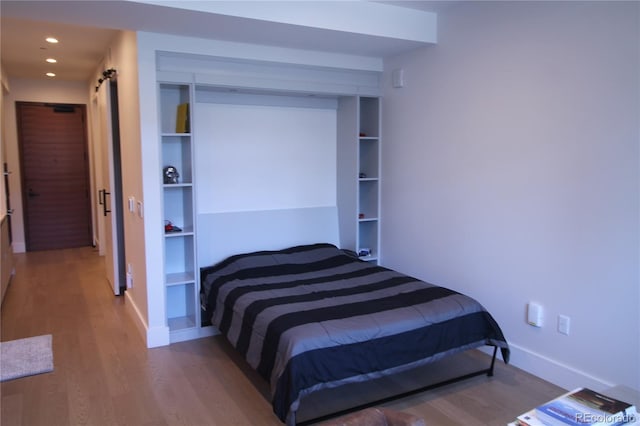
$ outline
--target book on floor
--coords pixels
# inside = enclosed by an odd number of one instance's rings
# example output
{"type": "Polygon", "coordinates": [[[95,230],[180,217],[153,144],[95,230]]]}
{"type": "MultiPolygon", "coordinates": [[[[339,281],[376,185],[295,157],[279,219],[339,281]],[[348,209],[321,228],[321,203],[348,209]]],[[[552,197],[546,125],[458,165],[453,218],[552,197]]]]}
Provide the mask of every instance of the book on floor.
{"type": "Polygon", "coordinates": [[[624,402],[587,388],[579,388],[535,408],[535,412],[537,419],[547,425],[553,426],[558,425],[567,426],[603,426],[620,425],[634,421],[637,415],[635,406],[629,403],[624,402]]]}
{"type": "Polygon", "coordinates": [[[515,423],[516,426],[547,426],[547,424],[542,422],[536,415],[535,408],[529,411],[518,416],[515,423]]]}

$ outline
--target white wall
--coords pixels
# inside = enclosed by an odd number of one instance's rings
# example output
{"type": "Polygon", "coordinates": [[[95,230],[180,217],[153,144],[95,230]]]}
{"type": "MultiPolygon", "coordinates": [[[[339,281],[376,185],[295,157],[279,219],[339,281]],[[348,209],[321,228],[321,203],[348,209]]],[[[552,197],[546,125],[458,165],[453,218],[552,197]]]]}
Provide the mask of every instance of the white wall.
{"type": "MultiPolygon", "coordinates": [[[[144,200],[142,188],[142,164],[141,153],[139,83],[137,48],[137,36],[135,32],[121,31],[115,38],[106,52],[103,62],[96,71],[92,86],[96,84],[105,69],[114,68],[117,72],[120,142],[121,152],[122,194],[124,210],[124,231],[125,263],[133,273],[133,287],[126,291],[127,305],[136,319],[142,333],[146,332],[148,321],[147,279],[146,275],[147,263],[145,240],[144,213],[144,200]],[[128,197],[133,197],[134,201],[142,203],[142,216],[137,211],[131,212],[128,208],[128,197]]],[[[158,259],[150,258],[149,263],[158,262],[158,259]]]]}
{"type": "Polygon", "coordinates": [[[635,2],[467,2],[447,8],[439,17],[439,45],[385,60],[383,220],[383,264],[474,296],[495,315],[513,349],[512,363],[566,388],[586,386],[601,388],[618,383],[640,389],[639,174],[639,4],[635,2]],[[525,324],[525,304],[534,300],[544,305],[544,326],[540,329],[525,324]],[[390,71],[403,68],[407,86],[398,90],[390,87],[390,71]],[[557,315],[571,316],[570,336],[557,333],[557,315]]]}
{"type": "Polygon", "coordinates": [[[145,236],[144,210],[145,205],[144,194],[142,188],[142,165],[140,119],[139,75],[137,59],[137,35],[133,32],[126,31],[119,34],[111,48],[112,66],[118,70],[118,86],[122,173],[124,217],[125,251],[125,262],[127,266],[133,273],[133,288],[129,289],[125,293],[130,304],[134,306],[139,319],[146,322],[148,310],[146,266],[148,262],[157,262],[157,259],[147,259],[145,236]],[[129,196],[142,205],[142,215],[138,211],[130,212],[127,207],[129,196]]]}
{"type": "Polygon", "coordinates": [[[3,107],[6,120],[3,124],[3,133],[5,138],[6,160],[9,168],[12,172],[9,177],[10,197],[11,206],[14,211],[12,218],[12,245],[14,252],[24,252],[26,248],[24,230],[23,210],[20,167],[15,109],[15,101],[83,104],[88,106],[89,100],[85,82],[71,82],[51,80],[34,80],[11,78],[9,82],[11,91],[3,98],[3,107]]]}

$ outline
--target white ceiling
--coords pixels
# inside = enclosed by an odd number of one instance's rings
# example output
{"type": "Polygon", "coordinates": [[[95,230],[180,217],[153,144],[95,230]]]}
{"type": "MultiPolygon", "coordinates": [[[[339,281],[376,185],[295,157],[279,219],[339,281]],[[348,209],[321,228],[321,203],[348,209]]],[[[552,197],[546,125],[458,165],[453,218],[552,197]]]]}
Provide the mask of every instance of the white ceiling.
{"type": "Polygon", "coordinates": [[[30,79],[46,79],[45,72],[55,72],[58,80],[88,80],[89,76],[94,72],[104,55],[110,42],[117,32],[116,30],[76,26],[51,22],[46,22],[7,18],[3,15],[1,23],[1,44],[0,51],[3,71],[9,76],[30,79]],[[47,36],[55,36],[61,41],[57,44],[51,44],[44,41],[47,36]],[[44,61],[51,56],[59,61],[55,64],[49,64],[44,61]]]}
{"type": "MultiPolygon", "coordinates": [[[[381,57],[418,47],[424,44],[413,41],[336,31],[212,14],[127,1],[24,1],[0,0],[1,36],[0,54],[3,69],[9,77],[36,79],[47,78],[44,72],[51,71],[56,72],[58,80],[90,80],[113,38],[119,30],[133,30],[175,34],[195,37],[274,45],[286,47],[381,57]],[[52,34],[61,41],[56,45],[50,45],[43,40],[52,34]],[[45,62],[46,57],[55,57],[59,62],[52,65],[45,62]]],[[[394,5],[436,12],[451,5],[456,1],[385,1],[394,5]]]]}

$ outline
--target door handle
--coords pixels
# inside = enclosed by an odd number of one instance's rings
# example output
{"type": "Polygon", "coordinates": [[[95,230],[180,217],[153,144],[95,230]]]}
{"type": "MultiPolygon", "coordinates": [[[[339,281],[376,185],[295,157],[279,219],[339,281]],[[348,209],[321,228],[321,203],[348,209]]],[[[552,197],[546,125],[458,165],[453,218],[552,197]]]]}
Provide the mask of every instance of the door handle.
{"type": "Polygon", "coordinates": [[[111,194],[109,193],[111,192],[106,191],[106,189],[102,189],[101,191],[102,195],[102,203],[99,203],[103,205],[103,215],[106,216],[107,216],[107,214],[111,212],[111,210],[107,208],[107,201],[106,197],[111,194]]]}
{"type": "Polygon", "coordinates": [[[32,188],[29,188],[28,191],[28,196],[31,198],[36,197],[40,195],[39,193],[35,193],[32,188]]]}

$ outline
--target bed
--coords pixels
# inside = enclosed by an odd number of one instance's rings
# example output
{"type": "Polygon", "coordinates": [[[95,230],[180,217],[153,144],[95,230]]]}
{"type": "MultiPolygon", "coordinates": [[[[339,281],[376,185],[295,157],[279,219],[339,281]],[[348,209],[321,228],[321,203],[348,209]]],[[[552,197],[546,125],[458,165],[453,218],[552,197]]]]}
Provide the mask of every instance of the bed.
{"type": "Polygon", "coordinates": [[[209,319],[244,358],[270,385],[273,410],[281,421],[296,425],[296,415],[302,398],[314,392],[351,383],[368,381],[436,361],[449,355],[486,345],[494,346],[491,372],[498,347],[504,362],[508,362],[509,348],[500,328],[491,315],[474,299],[449,289],[431,284],[386,268],[362,261],[352,254],[331,244],[320,243],[292,247],[275,251],[261,251],[231,256],[213,266],[201,268],[201,291],[203,319],[209,319]]]}

